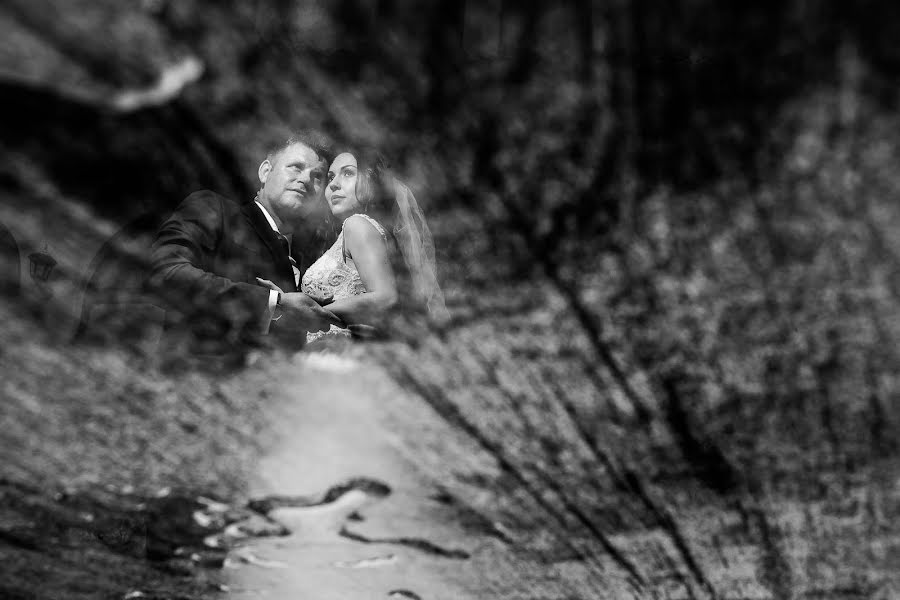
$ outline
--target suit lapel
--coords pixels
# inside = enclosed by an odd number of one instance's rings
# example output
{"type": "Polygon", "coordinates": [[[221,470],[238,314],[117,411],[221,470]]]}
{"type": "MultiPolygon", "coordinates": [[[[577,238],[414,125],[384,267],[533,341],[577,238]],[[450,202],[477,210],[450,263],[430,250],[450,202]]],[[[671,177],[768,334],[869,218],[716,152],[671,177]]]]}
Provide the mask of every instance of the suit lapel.
{"type": "Polygon", "coordinates": [[[292,290],[296,289],[294,274],[289,259],[283,252],[276,234],[259,207],[252,201],[242,205],[242,212],[247,217],[253,228],[262,240],[270,252],[279,274],[292,283],[292,290]]]}

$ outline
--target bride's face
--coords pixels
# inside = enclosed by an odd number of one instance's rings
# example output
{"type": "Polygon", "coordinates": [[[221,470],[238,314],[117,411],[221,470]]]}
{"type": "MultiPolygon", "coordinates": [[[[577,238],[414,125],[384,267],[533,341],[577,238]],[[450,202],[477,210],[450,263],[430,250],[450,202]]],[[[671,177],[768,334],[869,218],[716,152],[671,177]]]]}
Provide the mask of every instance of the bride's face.
{"type": "Polygon", "coordinates": [[[335,158],[330,167],[327,176],[327,183],[325,193],[326,200],[333,214],[339,218],[345,218],[359,211],[360,205],[356,192],[358,177],[357,160],[351,153],[342,153],[335,158]]]}

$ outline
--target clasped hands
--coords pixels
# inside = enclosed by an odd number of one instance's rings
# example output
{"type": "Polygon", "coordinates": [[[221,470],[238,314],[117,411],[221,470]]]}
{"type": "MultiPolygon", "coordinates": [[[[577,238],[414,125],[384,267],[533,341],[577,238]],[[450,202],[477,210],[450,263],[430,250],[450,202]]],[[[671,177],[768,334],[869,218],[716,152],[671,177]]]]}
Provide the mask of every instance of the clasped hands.
{"type": "Polygon", "coordinates": [[[302,292],[285,292],[272,281],[257,277],[257,282],[262,286],[281,294],[281,300],[278,306],[282,314],[281,323],[278,328],[289,330],[298,330],[314,332],[328,330],[332,324],[341,327],[346,326],[342,320],[333,313],[321,306],[330,303],[332,298],[315,299],[302,292]]]}

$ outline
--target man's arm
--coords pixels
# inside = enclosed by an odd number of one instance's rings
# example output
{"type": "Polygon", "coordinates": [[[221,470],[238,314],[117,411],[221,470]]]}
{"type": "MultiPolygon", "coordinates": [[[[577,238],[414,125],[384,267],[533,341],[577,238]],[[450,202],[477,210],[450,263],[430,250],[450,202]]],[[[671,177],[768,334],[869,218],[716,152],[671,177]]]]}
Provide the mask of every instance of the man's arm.
{"type": "Polygon", "coordinates": [[[251,330],[257,333],[269,306],[269,291],[263,288],[249,283],[233,281],[210,271],[212,260],[224,232],[224,198],[211,192],[199,192],[189,196],[159,230],[151,251],[152,270],[149,284],[173,306],[188,313],[193,312],[215,314],[225,319],[233,331],[251,330]]]}
{"type": "Polygon", "coordinates": [[[279,327],[291,333],[302,334],[307,332],[327,330],[332,324],[342,328],[346,324],[335,315],[321,306],[320,302],[301,292],[285,293],[271,281],[257,277],[259,284],[270,289],[270,298],[276,297],[280,314],[274,319],[280,321],[284,318],[279,327]]]}

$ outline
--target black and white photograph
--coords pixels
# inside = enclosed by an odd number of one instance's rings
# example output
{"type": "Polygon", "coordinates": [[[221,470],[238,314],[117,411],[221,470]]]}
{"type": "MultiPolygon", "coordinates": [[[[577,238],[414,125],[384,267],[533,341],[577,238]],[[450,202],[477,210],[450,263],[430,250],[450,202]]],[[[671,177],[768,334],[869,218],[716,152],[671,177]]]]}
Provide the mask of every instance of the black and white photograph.
{"type": "Polygon", "coordinates": [[[900,597],[900,7],[896,2],[566,0],[561,2],[434,0],[6,0],[0,14],[0,599],[18,600],[894,600],[900,597]]]}

